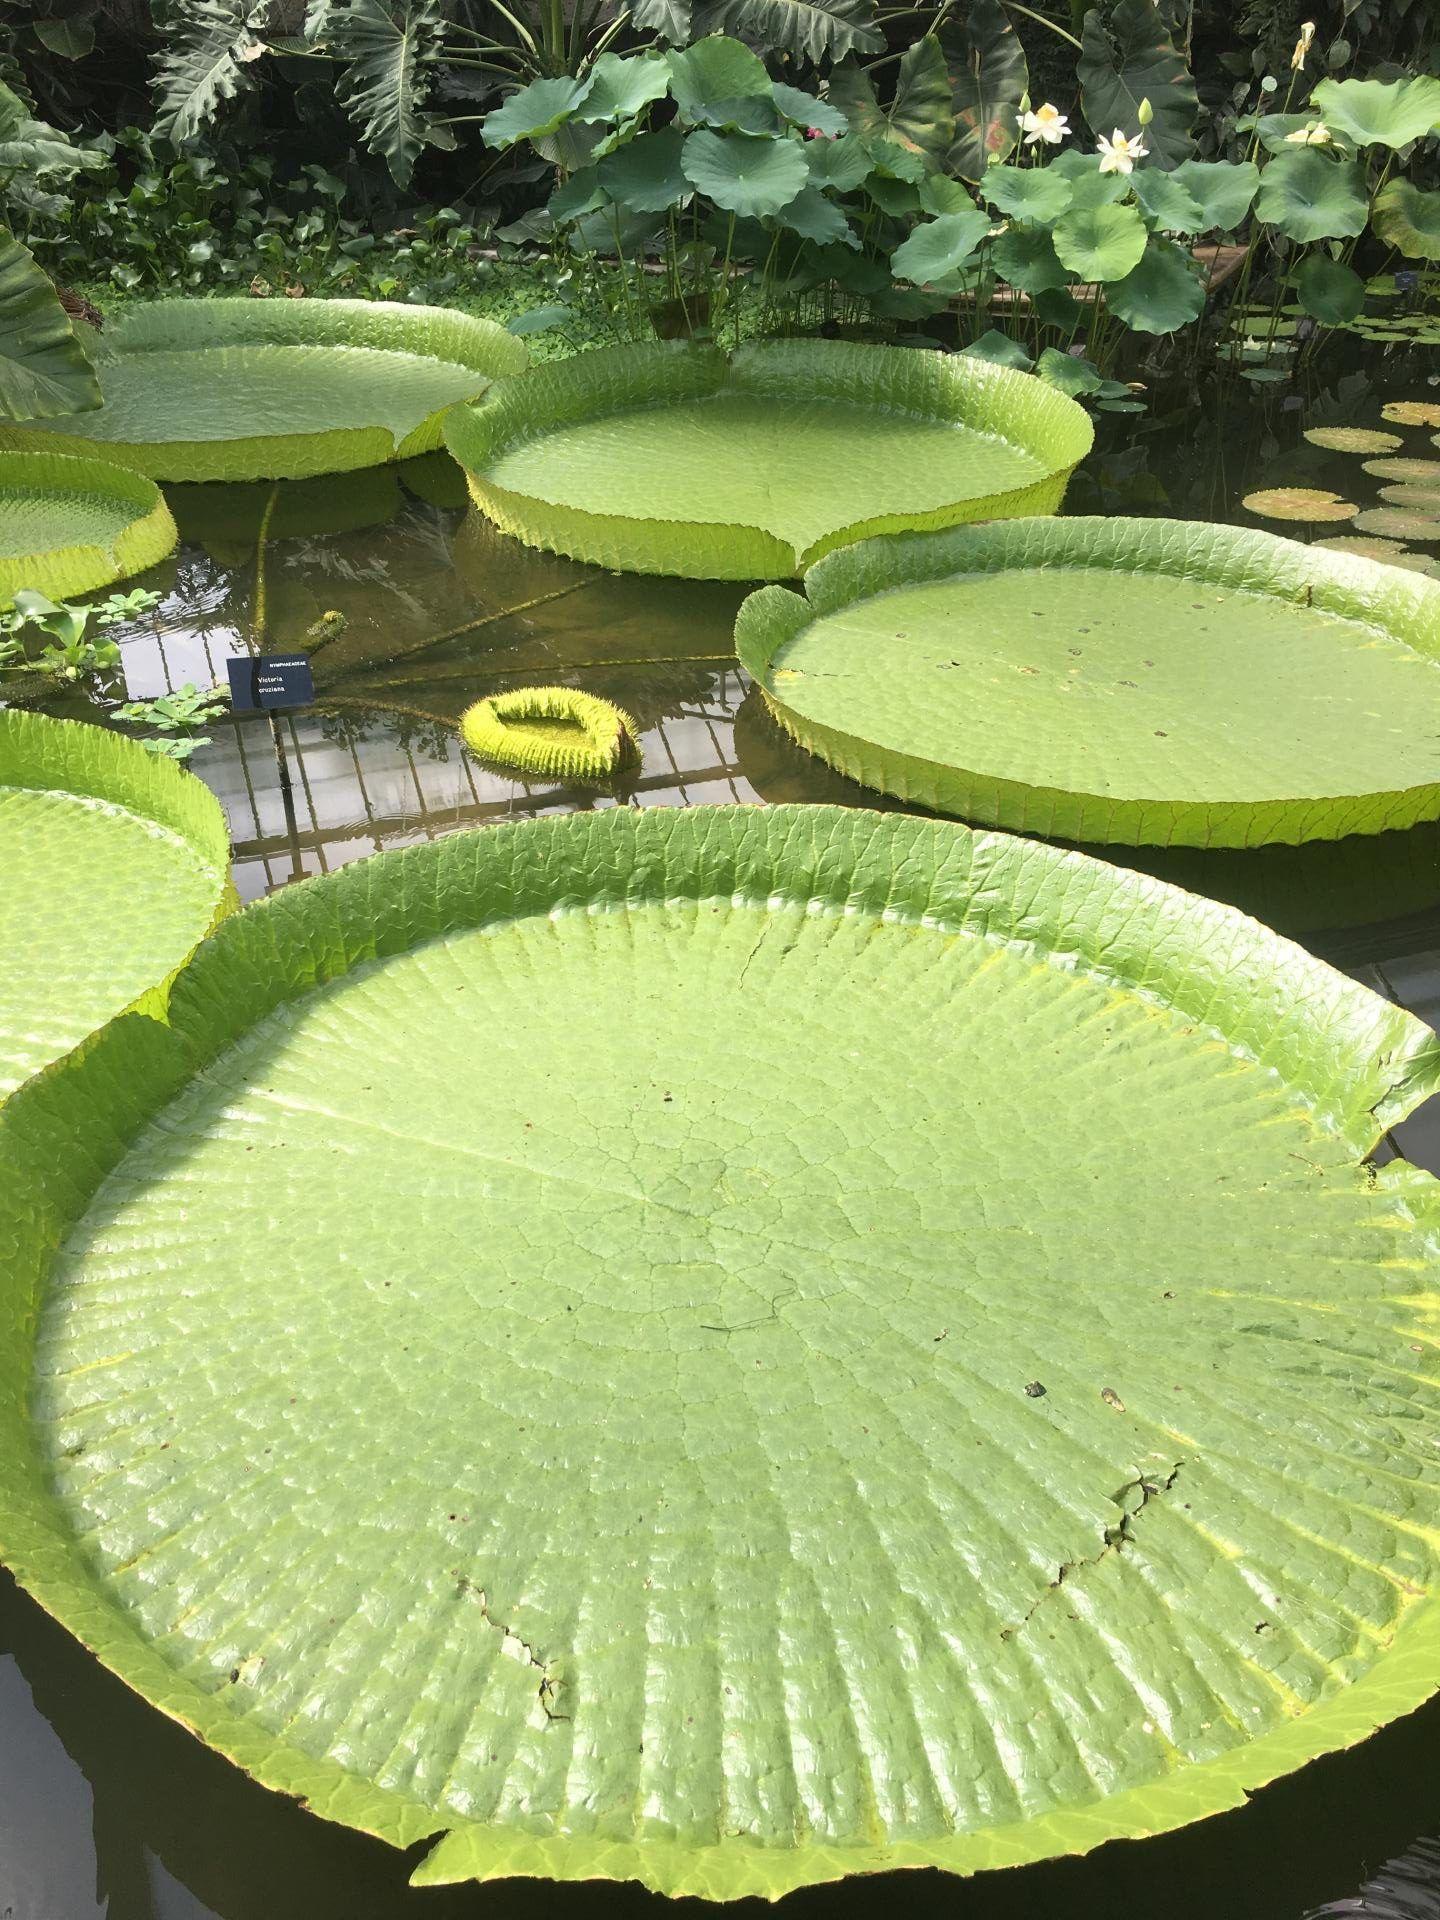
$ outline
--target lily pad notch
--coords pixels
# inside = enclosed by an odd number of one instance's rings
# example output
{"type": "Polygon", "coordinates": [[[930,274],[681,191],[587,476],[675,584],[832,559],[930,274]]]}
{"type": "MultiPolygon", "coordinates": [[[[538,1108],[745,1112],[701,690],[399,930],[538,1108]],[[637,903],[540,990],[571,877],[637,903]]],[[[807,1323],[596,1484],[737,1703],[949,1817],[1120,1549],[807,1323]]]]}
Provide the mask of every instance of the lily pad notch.
{"type": "Polygon", "coordinates": [[[462,714],[459,727],[466,746],[481,759],[511,766],[546,779],[586,784],[611,780],[627,762],[639,761],[639,733],[635,721],[612,701],[570,687],[550,686],[516,689],[477,701],[462,714]]]}
{"type": "Polygon", "coordinates": [[[0,451],[0,609],[10,607],[17,592],[30,588],[56,599],[85,593],[154,566],[174,549],[179,535],[169,509],[154,481],[109,461],[64,453],[0,451]]]}
{"type": "Polygon", "coordinates": [[[475,406],[457,407],[445,421],[446,444],[464,468],[475,505],[502,529],[533,546],[620,570],[720,579],[788,579],[837,546],[871,535],[1057,510],[1071,473],[1094,439],[1090,417],[1074,401],[1036,378],[964,356],[835,342],[765,342],[733,351],[681,341],[595,350],[497,383],[475,406]]]}
{"type": "Polygon", "coordinates": [[[1247,529],[1157,519],[1027,519],[861,544],[829,556],[806,574],[803,596],[773,585],[748,597],[737,616],[736,650],[773,716],[800,744],[858,783],[918,805],[1011,830],[1090,843],[1246,848],[1377,833],[1440,818],[1440,588],[1416,574],[1247,529]]]}
{"type": "Polygon", "coordinates": [[[102,335],[93,355],[103,394],[100,409],[35,423],[0,425],[0,448],[71,450],[118,462],[161,481],[240,481],[298,478],[377,465],[440,447],[443,415],[451,405],[477,397],[493,378],[521,373],[528,364],[528,350],[512,333],[488,320],[449,309],[357,300],[164,299],[135,309],[102,335]]]}

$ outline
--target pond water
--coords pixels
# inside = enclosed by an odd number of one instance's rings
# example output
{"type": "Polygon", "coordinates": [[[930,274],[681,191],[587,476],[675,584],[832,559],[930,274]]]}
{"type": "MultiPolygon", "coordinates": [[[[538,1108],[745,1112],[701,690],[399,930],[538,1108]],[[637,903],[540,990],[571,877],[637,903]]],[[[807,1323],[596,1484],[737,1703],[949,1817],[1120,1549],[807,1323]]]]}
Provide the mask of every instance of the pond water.
{"type": "MultiPolygon", "coordinates": [[[[439,454],[403,468],[269,487],[170,489],[184,544],[177,556],[140,582],[164,594],[156,612],[122,633],[124,694],[132,700],[225,678],[224,660],[252,648],[294,650],[326,611],[344,613],[346,628],[314,651],[317,706],[293,717],[223,719],[192,763],[229,812],[239,890],[248,899],[377,851],[500,820],[597,807],[798,800],[883,805],[792,746],[771,722],[732,657],[731,627],[744,587],[614,576],[517,547],[464,509],[458,471],[439,454]],[[462,708],[488,692],[560,681],[618,700],[641,726],[644,764],[622,788],[577,789],[514,778],[466,756],[454,728],[462,708]]],[[[406,1887],[411,1858],[320,1821],[257,1787],[129,1693],[0,1575],[0,1920],[459,1920],[701,1914],[702,1902],[665,1902],[633,1888],[517,1883],[421,1892],[406,1887]]],[[[812,1890],[785,1902],[797,1920],[867,1914],[897,1896],[916,1911],[988,1920],[1044,1914],[1283,1920],[1350,1894],[1385,1859],[1440,1823],[1432,1766],[1440,1729],[1440,1700],[1364,1744],[1265,1790],[1244,1810],[1161,1839],[959,1885],[933,1873],[812,1890]]],[[[1239,505],[1252,488],[1285,485],[1329,488],[1361,507],[1374,506],[1382,480],[1363,473],[1360,455],[1313,447],[1302,434],[1315,425],[1379,426],[1386,399],[1436,399],[1440,380],[1402,358],[1383,377],[1330,364],[1301,389],[1236,383],[1226,391],[1156,390],[1146,412],[1102,414],[1097,450],[1072,486],[1067,512],[1169,514],[1261,525],[1239,505]]],[[[1440,1025],[1440,828],[1294,852],[1120,856],[1257,912],[1414,1011],[1440,1025]]],[[[1427,1108],[1388,1147],[1440,1172],[1440,1122],[1427,1108]]],[[[1433,457],[1429,430],[1398,426],[1405,456],[1433,457]]],[[[80,696],[57,710],[94,715],[80,696]]]]}

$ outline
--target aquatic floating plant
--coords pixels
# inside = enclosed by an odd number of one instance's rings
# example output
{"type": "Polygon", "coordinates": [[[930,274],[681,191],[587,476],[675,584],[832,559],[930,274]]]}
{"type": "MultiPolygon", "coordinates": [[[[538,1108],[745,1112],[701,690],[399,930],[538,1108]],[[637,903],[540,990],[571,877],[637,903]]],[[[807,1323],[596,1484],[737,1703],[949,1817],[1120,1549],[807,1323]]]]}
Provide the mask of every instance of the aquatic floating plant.
{"type": "Polygon", "coordinates": [[[459,724],[464,742],[476,755],[553,780],[586,783],[611,779],[626,760],[638,758],[638,730],[634,721],[611,701],[564,685],[519,688],[484,699],[466,709],[459,724]]]}
{"type": "Polygon", "coordinates": [[[96,727],[0,709],[0,953],[0,1100],[129,1008],[163,1012],[168,981],[229,905],[228,836],[220,804],[199,780],[129,739],[96,727]]]}
{"type": "Polygon", "coordinates": [[[172,516],[155,483],[110,461],[51,452],[0,451],[0,610],[11,605],[15,593],[27,588],[57,599],[90,591],[153,566],[173,550],[178,537],[172,516]]]}
{"type": "Polygon", "coordinates": [[[119,462],[166,482],[295,478],[375,465],[434,449],[441,444],[441,416],[450,405],[477,396],[493,377],[520,372],[529,359],[522,342],[492,322],[447,309],[355,300],[263,300],[238,298],[160,301],[134,310],[103,335],[95,356],[104,399],[99,410],[22,426],[0,425],[0,447],[66,447],[119,462]]]}
{"type": "Polygon", "coordinates": [[[127,1683],[263,1782],[401,1847],[438,1840],[414,1876],[426,1884],[510,1875],[634,1878],[669,1893],[731,1899],[907,1865],[974,1871],[1077,1851],[1242,1805],[1248,1791],[1411,1710],[1440,1683],[1432,1271],[1440,1188],[1405,1163],[1369,1164],[1377,1140],[1440,1081],[1440,1043],[1421,1023],[1234,912],[1089,858],[948,823],[854,809],[610,810],[486,830],[362,862],[227,920],[176,982],[166,1024],[126,1017],[0,1115],[0,1552],[23,1584],[127,1683]]]}
{"type": "Polygon", "coordinates": [[[500,381],[476,406],[456,408],[445,421],[446,444],[464,467],[475,503],[504,530],[535,546],[625,571],[730,579],[791,577],[828,550],[867,535],[1057,509],[1073,467],[1089,449],[1094,430],[1083,408],[1043,381],[969,357],[819,340],[746,345],[731,354],[684,342],[602,349],[534,369],[521,380],[500,381]]]}
{"type": "Polygon", "coordinates": [[[1323,552],[1262,532],[1164,519],[1024,520],[864,544],[830,556],[806,575],[804,596],[773,586],[750,596],[737,617],[737,652],[777,718],[803,746],[862,784],[964,818],[1088,842],[1246,846],[1374,833],[1440,816],[1440,586],[1353,555],[1323,552]]]}

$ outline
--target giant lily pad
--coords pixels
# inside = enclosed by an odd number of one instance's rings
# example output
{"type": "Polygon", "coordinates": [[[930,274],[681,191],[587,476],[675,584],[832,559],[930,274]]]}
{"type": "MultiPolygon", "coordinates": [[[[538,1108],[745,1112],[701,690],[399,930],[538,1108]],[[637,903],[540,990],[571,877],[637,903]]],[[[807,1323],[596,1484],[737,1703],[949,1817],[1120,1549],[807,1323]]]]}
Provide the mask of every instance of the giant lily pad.
{"type": "Polygon", "coordinates": [[[519,372],[527,363],[526,349],[514,335],[488,321],[444,309],[360,301],[165,300],[136,310],[105,334],[97,362],[104,400],[99,410],[24,426],[0,425],[0,446],[75,451],[116,461],[161,480],[244,480],[299,477],[372,465],[439,447],[442,415],[451,404],[476,397],[495,375],[519,372]]]}
{"type": "Polygon", "coordinates": [[[228,904],[228,836],[219,804],[201,781],[139,745],[101,728],[0,709],[0,953],[0,1099],[131,1007],[162,1011],[167,983],[228,904]]]}
{"type": "Polygon", "coordinates": [[[5,1109],[0,1125],[0,1550],[22,1583],[132,1687],[264,1782],[402,1847],[440,1837],[415,1879],[632,1877],[669,1893],[734,1899],[891,1867],[996,1868],[1190,1822],[1419,1704],[1440,1682],[1433,1303],[1436,1184],[1405,1164],[1367,1165],[1376,1140],[1440,1080],[1440,1045],[1420,1023],[1234,912],[1085,857],[949,824],[859,810],[707,808],[572,816],[464,836],[359,864],[227,922],[176,984],[168,1026],[131,1018],[5,1109]]]}
{"type": "Polygon", "coordinates": [[[623,570],[735,579],[789,577],[832,548],[868,534],[1016,514],[1053,512],[1071,471],[1091,445],[1092,427],[1081,407],[1036,379],[964,357],[805,340],[747,346],[731,354],[683,343],[599,350],[499,383],[476,407],[456,409],[446,423],[446,444],[466,468],[474,501],[501,527],[533,545],[623,570]]]}
{"type": "Polygon", "coordinates": [[[859,782],[921,805],[1018,829],[1096,842],[1245,846],[1373,833],[1440,816],[1440,588],[1353,556],[1322,553],[1266,533],[1173,520],[1079,519],[1025,521],[861,545],[827,559],[805,577],[806,598],[776,587],[750,596],[737,619],[737,650],[777,718],[801,744],[859,782]]]}
{"type": "Polygon", "coordinates": [[[0,452],[0,609],[11,604],[15,593],[26,587],[55,598],[84,593],[155,565],[173,549],[178,538],[174,520],[153,480],[105,461],[49,452],[0,452]]]}

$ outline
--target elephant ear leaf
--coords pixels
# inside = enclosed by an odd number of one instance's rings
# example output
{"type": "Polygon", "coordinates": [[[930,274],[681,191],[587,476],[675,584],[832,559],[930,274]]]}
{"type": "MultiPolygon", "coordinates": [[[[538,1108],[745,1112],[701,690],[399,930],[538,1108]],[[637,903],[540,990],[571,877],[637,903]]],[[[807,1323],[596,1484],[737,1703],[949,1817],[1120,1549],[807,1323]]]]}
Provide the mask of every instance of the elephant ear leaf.
{"type": "Polygon", "coordinates": [[[338,96],[358,125],[365,145],[384,160],[396,184],[408,186],[418,154],[444,131],[430,122],[423,106],[431,66],[436,56],[441,19],[434,0],[352,0],[347,10],[331,9],[330,19],[332,49],[348,62],[338,87],[338,96]]]}
{"type": "Polygon", "coordinates": [[[216,119],[224,104],[252,84],[253,64],[266,49],[260,34],[268,7],[260,0],[196,0],[185,12],[173,45],[160,54],[157,67],[158,108],[152,131],[179,143],[194,138],[216,119]]]}
{"type": "Polygon", "coordinates": [[[47,418],[95,409],[102,403],[96,374],[51,283],[28,250],[0,225],[0,420],[47,418]]]}
{"type": "Polygon", "coordinates": [[[1151,163],[1170,169],[1193,153],[1192,127],[1199,111],[1198,94],[1184,57],[1153,0],[1118,0],[1107,23],[1098,8],[1085,14],[1082,51],[1077,70],[1085,119],[1096,134],[1118,128],[1130,135],[1140,130],[1139,107],[1147,99],[1154,116],[1144,132],[1151,163]]]}
{"type": "Polygon", "coordinates": [[[816,66],[826,60],[839,60],[853,53],[878,53],[886,43],[876,23],[876,0],[709,0],[703,10],[704,32],[729,34],[762,51],[787,54],[816,66]]]}
{"type": "Polygon", "coordinates": [[[943,164],[956,134],[949,73],[939,41],[929,33],[908,48],[898,64],[895,92],[888,106],[880,105],[870,74],[853,62],[844,63],[833,70],[828,89],[830,101],[844,112],[854,132],[890,140],[943,164]]]}
{"type": "Polygon", "coordinates": [[[1005,158],[1017,144],[1019,104],[1029,85],[1028,66],[1024,50],[1000,0],[974,0],[962,21],[942,27],[940,41],[948,66],[956,133],[948,158],[948,170],[972,181],[981,181],[989,164],[1005,158]]]}

